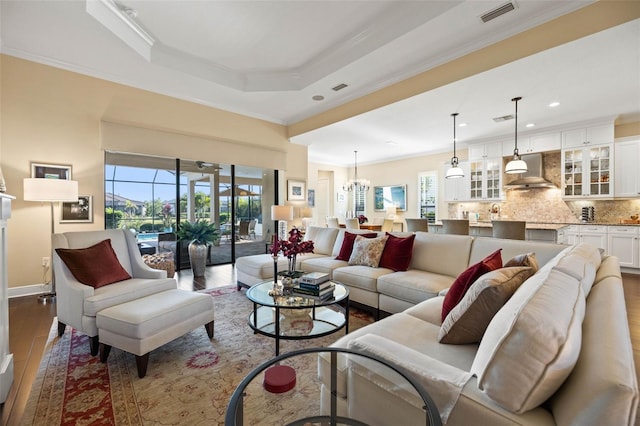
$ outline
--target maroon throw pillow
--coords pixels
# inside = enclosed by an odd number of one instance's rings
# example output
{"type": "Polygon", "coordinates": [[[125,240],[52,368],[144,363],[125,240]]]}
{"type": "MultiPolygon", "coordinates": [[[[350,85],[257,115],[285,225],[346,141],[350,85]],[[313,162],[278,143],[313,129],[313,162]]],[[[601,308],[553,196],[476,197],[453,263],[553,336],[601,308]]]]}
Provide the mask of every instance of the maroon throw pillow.
{"type": "Polygon", "coordinates": [[[372,233],[356,234],[348,232],[345,232],[343,242],[338,256],[334,259],[338,260],[349,261],[354,245],[355,239],[358,235],[362,236],[366,238],[373,238],[377,236],[377,233],[372,233]]]}
{"type": "Polygon", "coordinates": [[[467,291],[476,280],[483,275],[488,272],[498,269],[502,267],[501,248],[486,257],[481,261],[471,266],[459,275],[449,289],[443,300],[441,315],[441,319],[443,322],[449,313],[462,299],[465,295],[467,291]]]}
{"type": "Polygon", "coordinates": [[[106,239],[90,247],[79,249],[56,249],[57,253],[76,279],[82,283],[97,288],[116,282],[126,280],[131,278],[127,271],[121,265],[112,247],[110,239],[106,239]]]}
{"type": "Polygon", "coordinates": [[[416,235],[414,234],[407,237],[401,237],[395,236],[387,232],[386,234],[388,238],[378,266],[390,269],[394,271],[406,271],[408,268],[411,260],[414,240],[416,235]]]}

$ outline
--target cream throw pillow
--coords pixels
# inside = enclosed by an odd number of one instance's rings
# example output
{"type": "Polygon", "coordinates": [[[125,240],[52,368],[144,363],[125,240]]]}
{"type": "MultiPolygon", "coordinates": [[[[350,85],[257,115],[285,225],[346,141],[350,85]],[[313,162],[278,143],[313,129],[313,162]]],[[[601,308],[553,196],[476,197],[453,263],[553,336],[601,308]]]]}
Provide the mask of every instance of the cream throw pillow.
{"type": "Polygon", "coordinates": [[[539,270],[539,265],[536,258],[535,253],[531,252],[532,253],[528,253],[516,256],[504,263],[503,267],[524,266],[528,266],[533,268],[533,274],[539,270]]]}
{"type": "Polygon", "coordinates": [[[479,342],[491,320],[498,311],[515,292],[520,285],[534,273],[533,267],[516,266],[498,269],[484,274],[473,283],[463,298],[451,311],[444,320],[439,333],[439,342],[450,344],[463,344],[479,342]]]}
{"type": "Polygon", "coordinates": [[[348,262],[349,265],[363,265],[377,268],[388,237],[387,235],[375,238],[366,238],[358,235],[355,240],[352,252],[348,262]]]}
{"type": "Polygon", "coordinates": [[[477,351],[470,371],[478,377],[478,386],[494,401],[509,411],[520,414],[539,406],[556,392],[573,370],[580,352],[582,336],[582,323],[585,312],[585,298],[580,284],[577,279],[554,268],[535,275],[524,284],[495,316],[487,328],[477,351]]]}

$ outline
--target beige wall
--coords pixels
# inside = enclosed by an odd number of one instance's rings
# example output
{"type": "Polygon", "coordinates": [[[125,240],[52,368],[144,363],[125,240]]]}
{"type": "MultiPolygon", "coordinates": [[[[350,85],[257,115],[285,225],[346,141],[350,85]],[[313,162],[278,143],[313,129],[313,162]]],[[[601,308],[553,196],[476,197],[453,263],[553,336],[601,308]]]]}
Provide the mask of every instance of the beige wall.
{"type": "Polygon", "coordinates": [[[102,229],[104,221],[103,178],[103,142],[101,138],[101,123],[105,121],[125,124],[132,127],[160,131],[169,137],[154,145],[143,139],[140,143],[129,140],[119,148],[126,151],[146,153],[151,148],[156,154],[198,160],[215,161],[223,150],[227,159],[236,164],[258,166],[264,164],[265,152],[273,153],[269,161],[281,161],[292,176],[304,178],[307,174],[307,148],[289,144],[284,126],[187,102],[3,55],[0,59],[0,122],[0,159],[9,194],[16,196],[8,237],[9,287],[19,287],[43,282],[42,257],[50,256],[50,205],[22,201],[22,180],[30,175],[30,162],[71,164],[73,180],[79,180],[79,194],[94,195],[94,222],[90,224],[59,224],[57,205],[55,211],[56,232],[102,229]],[[191,143],[185,155],[184,146],[171,143],[171,133],[177,138],[190,137],[191,143]],[[236,146],[230,152],[228,146],[236,146]]]}

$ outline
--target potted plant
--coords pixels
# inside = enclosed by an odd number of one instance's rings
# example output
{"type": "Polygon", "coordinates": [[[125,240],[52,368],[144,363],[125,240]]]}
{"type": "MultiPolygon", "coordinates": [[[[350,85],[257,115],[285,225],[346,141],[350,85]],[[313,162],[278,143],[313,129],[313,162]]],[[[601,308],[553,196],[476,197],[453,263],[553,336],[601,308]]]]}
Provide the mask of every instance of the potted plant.
{"type": "Polygon", "coordinates": [[[191,267],[195,278],[204,276],[207,258],[208,244],[213,243],[220,238],[220,232],[216,224],[203,219],[192,222],[185,221],[180,223],[180,227],[176,235],[179,241],[189,241],[188,249],[191,267]]]}

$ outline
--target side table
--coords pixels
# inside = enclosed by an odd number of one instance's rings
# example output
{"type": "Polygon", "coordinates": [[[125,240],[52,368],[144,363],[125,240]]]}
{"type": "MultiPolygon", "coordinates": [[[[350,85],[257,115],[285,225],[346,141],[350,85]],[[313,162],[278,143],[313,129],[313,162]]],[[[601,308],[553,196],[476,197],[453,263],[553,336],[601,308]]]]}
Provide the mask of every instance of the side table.
{"type": "Polygon", "coordinates": [[[350,425],[362,426],[369,423],[341,412],[337,403],[338,386],[337,381],[338,371],[350,362],[366,363],[376,368],[377,373],[384,372],[387,377],[394,377],[394,385],[406,392],[411,392],[416,402],[420,401],[424,412],[425,426],[441,426],[442,422],[437,407],[425,389],[404,369],[376,356],[351,349],[332,347],[322,347],[294,351],[276,357],[262,364],[249,373],[238,386],[232,395],[225,416],[225,426],[239,426],[257,424],[278,424],[302,426],[307,424],[350,425]],[[273,393],[264,388],[262,381],[266,370],[275,365],[288,365],[295,369],[298,377],[297,383],[292,389],[281,393],[273,393]],[[330,358],[331,366],[329,380],[318,378],[317,362],[319,357],[330,358]],[[323,386],[328,388],[329,400],[321,404],[323,386]]]}

